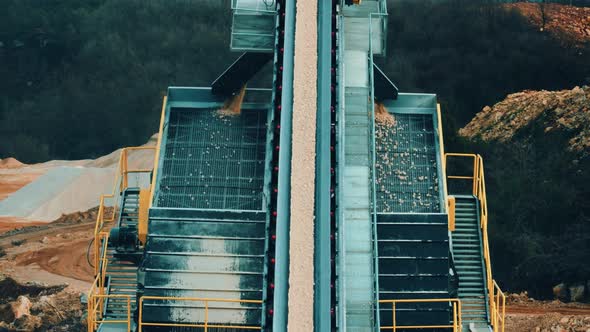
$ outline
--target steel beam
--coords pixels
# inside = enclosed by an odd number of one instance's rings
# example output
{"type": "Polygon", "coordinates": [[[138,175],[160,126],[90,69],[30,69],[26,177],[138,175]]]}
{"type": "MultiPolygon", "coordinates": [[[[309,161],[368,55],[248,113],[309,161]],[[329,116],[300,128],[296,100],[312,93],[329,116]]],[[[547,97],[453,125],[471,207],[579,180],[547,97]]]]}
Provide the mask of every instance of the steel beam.
{"type": "Polygon", "coordinates": [[[318,71],[316,134],[316,165],[315,218],[315,238],[314,277],[315,281],[314,290],[314,330],[319,331],[331,331],[331,316],[330,312],[331,300],[331,288],[330,215],[330,190],[331,164],[330,143],[331,101],[331,80],[332,14],[332,1],[318,1],[318,71]]]}
{"type": "Polygon", "coordinates": [[[289,268],[289,246],[290,212],[291,172],[291,151],[292,129],[294,59],[296,0],[285,0],[285,21],[283,53],[283,71],[281,105],[281,129],[280,136],[281,148],[279,154],[279,172],[277,206],[277,221],[276,232],[278,241],[276,241],[276,257],[274,305],[273,331],[286,331],[287,327],[288,308],[289,268]]]}

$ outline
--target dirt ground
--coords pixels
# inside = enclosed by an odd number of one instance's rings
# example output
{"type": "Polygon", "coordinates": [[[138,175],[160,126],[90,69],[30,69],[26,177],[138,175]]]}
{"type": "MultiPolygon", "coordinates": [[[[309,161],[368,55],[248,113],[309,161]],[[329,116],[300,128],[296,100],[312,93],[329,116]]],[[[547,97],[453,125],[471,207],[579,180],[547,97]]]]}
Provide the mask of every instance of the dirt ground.
{"type": "Polygon", "coordinates": [[[506,315],[506,332],[590,332],[590,304],[578,303],[565,303],[558,301],[539,301],[531,299],[525,293],[508,295],[506,315]]]}
{"type": "Polygon", "coordinates": [[[0,235],[11,230],[20,228],[40,225],[48,223],[44,222],[25,221],[20,218],[14,217],[0,217],[0,235]]]}
{"type": "Polygon", "coordinates": [[[23,223],[4,219],[0,229],[0,331],[29,331],[76,332],[85,330],[84,306],[80,297],[87,292],[93,279],[93,270],[87,262],[86,254],[88,246],[93,235],[96,216],[96,208],[89,211],[63,216],[53,223],[23,223]],[[19,318],[13,317],[14,307],[21,308],[16,304],[24,298],[31,304],[25,311],[24,317],[19,318]]]}
{"type": "MultiPolygon", "coordinates": [[[[53,223],[30,221],[15,217],[0,217],[0,271],[5,275],[13,278],[21,282],[35,281],[52,285],[67,283],[74,291],[86,291],[92,279],[93,272],[86,262],[86,249],[93,233],[95,214],[74,214],[72,218],[66,218],[53,223]]],[[[0,200],[29,183],[44,172],[32,171],[22,174],[0,174],[0,200]]],[[[20,167],[14,162],[2,164],[6,170],[11,164],[10,170],[20,167]]]]}
{"type": "Polygon", "coordinates": [[[33,226],[27,227],[0,235],[0,246],[6,255],[0,259],[0,269],[2,273],[21,282],[34,281],[50,284],[68,284],[72,290],[85,291],[89,288],[93,273],[92,268],[88,265],[86,257],[86,250],[93,234],[94,222],[85,221],[78,224],[51,224],[40,226],[33,226]]]}

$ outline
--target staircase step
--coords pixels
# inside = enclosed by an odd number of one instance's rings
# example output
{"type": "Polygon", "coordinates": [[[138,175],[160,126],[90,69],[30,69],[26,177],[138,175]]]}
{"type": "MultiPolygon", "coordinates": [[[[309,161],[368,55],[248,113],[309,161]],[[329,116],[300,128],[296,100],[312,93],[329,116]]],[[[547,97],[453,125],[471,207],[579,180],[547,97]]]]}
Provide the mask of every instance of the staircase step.
{"type": "Polygon", "coordinates": [[[459,241],[467,239],[472,239],[476,241],[479,241],[479,237],[476,232],[475,234],[469,233],[465,234],[462,232],[453,232],[452,237],[453,235],[453,242],[459,241]]]}
{"type": "Polygon", "coordinates": [[[480,281],[484,281],[483,275],[481,273],[477,274],[473,274],[467,273],[465,272],[471,272],[473,271],[465,270],[459,270],[457,271],[459,279],[459,280],[466,281],[471,281],[475,280],[480,281]]]}
{"type": "Polygon", "coordinates": [[[454,241],[453,242],[453,248],[465,249],[478,248],[480,247],[471,243],[458,243],[454,241]]]}
{"type": "Polygon", "coordinates": [[[453,253],[458,254],[475,254],[480,255],[480,251],[478,246],[472,249],[468,248],[456,248],[458,249],[453,248],[453,253]]]}
{"type": "Polygon", "coordinates": [[[484,295],[484,293],[477,290],[470,292],[469,292],[465,290],[459,290],[459,292],[458,293],[460,298],[467,297],[479,297],[483,299],[484,295]]]}

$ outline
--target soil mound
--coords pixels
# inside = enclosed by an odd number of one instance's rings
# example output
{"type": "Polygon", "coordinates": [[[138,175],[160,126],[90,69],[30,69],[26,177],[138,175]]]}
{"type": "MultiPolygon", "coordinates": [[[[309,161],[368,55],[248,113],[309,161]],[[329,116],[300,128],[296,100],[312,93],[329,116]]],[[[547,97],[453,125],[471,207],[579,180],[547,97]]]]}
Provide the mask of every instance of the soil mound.
{"type": "Polygon", "coordinates": [[[552,91],[525,91],[509,95],[506,99],[491,107],[487,106],[479,113],[463,128],[458,132],[461,136],[489,141],[509,142],[514,139],[517,133],[522,140],[527,138],[526,128],[534,127],[543,129],[545,133],[560,131],[567,134],[570,138],[568,149],[586,156],[590,154],[590,86],[576,87],[572,90],[552,91]]]}
{"type": "Polygon", "coordinates": [[[9,158],[0,159],[0,168],[7,169],[19,168],[24,166],[26,165],[22,163],[16,159],[11,157],[7,157],[9,158]]]}

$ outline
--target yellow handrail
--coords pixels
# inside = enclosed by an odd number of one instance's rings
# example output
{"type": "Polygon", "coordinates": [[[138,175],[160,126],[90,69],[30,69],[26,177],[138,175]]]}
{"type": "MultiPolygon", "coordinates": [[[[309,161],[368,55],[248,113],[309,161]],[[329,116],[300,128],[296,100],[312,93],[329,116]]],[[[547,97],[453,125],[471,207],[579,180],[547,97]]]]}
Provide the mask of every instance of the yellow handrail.
{"type": "Polygon", "coordinates": [[[215,298],[176,297],[144,296],[139,299],[139,308],[138,331],[142,332],[143,326],[172,327],[183,327],[204,328],[204,331],[207,332],[209,328],[222,329],[231,329],[262,330],[262,326],[242,325],[231,325],[213,324],[209,323],[209,302],[224,303],[236,303],[263,304],[262,300],[223,299],[215,298]],[[169,301],[184,301],[203,302],[205,307],[204,310],[204,323],[163,323],[143,322],[143,304],[144,300],[169,301]]]}
{"type": "Polygon", "coordinates": [[[95,225],[94,236],[95,270],[95,275],[99,273],[98,268],[98,255],[101,244],[99,238],[99,233],[103,230],[105,223],[115,222],[117,214],[117,207],[116,202],[109,217],[107,217],[105,212],[107,199],[114,199],[117,195],[128,187],[128,175],[131,173],[148,173],[152,171],[152,169],[137,168],[129,168],[128,163],[128,155],[130,151],[149,150],[157,151],[155,146],[140,146],[138,147],[131,147],[123,148],[121,151],[112,191],[110,194],[104,194],[100,196],[99,207],[97,215],[97,219],[95,225]]]}
{"type": "Polygon", "coordinates": [[[448,329],[453,329],[453,332],[462,332],[461,307],[461,300],[454,298],[456,299],[401,299],[379,300],[380,304],[392,304],[392,326],[381,326],[379,330],[390,330],[395,332],[399,329],[448,329]],[[451,304],[453,309],[453,319],[452,324],[446,325],[409,325],[397,326],[396,305],[400,303],[440,303],[442,302],[447,302],[451,304]]]}
{"type": "Polygon", "coordinates": [[[446,170],[447,161],[449,157],[467,158],[473,159],[473,172],[471,176],[467,175],[447,175],[447,179],[472,180],[472,194],[479,199],[480,225],[482,230],[484,258],[488,291],[489,304],[491,315],[491,322],[495,332],[504,332],[505,300],[505,296],[492,278],[488,233],[488,212],[486,190],[485,177],[483,159],[480,155],[460,153],[446,153],[444,157],[444,164],[446,170]],[[499,300],[503,300],[501,305],[499,300]]]}
{"type": "Polygon", "coordinates": [[[505,332],[505,319],[506,299],[505,295],[495,281],[493,281],[493,287],[494,291],[493,295],[495,299],[495,307],[493,311],[493,324],[495,332],[505,332]]]}
{"type": "Polygon", "coordinates": [[[137,168],[129,168],[128,155],[130,151],[149,150],[156,151],[156,147],[148,146],[122,148],[112,190],[111,194],[102,194],[100,198],[94,232],[94,264],[95,280],[90,289],[88,296],[88,332],[94,332],[101,323],[127,323],[127,331],[130,331],[131,325],[131,295],[112,295],[106,294],[105,288],[107,267],[108,263],[107,250],[109,232],[104,230],[105,223],[111,223],[116,220],[117,212],[117,203],[116,201],[109,216],[106,216],[106,200],[115,198],[128,187],[128,175],[132,173],[149,173],[153,169],[137,168]],[[104,307],[107,299],[112,299],[115,298],[127,298],[127,320],[103,320],[104,307]],[[103,253],[100,252],[104,246],[103,253]]]}
{"type": "Polygon", "coordinates": [[[157,139],[156,151],[154,159],[154,172],[150,190],[150,198],[149,203],[151,208],[153,202],[153,195],[155,191],[155,183],[157,178],[159,165],[159,157],[161,146],[163,131],[164,130],[165,114],[167,100],[167,96],[164,96],[162,105],[160,122],[158,140],[157,139]]]}

